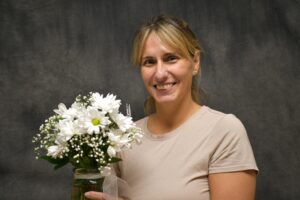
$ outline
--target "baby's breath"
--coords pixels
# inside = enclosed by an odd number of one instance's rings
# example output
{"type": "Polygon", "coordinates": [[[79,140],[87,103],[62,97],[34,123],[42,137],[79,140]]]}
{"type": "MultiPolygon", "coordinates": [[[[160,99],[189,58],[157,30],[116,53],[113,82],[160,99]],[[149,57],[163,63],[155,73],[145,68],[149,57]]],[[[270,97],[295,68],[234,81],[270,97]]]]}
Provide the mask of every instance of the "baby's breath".
{"type": "Polygon", "coordinates": [[[76,168],[97,168],[100,172],[104,172],[109,168],[110,164],[119,160],[116,153],[125,147],[130,148],[132,143],[140,140],[142,135],[141,129],[137,128],[131,120],[130,116],[123,116],[118,110],[121,103],[114,95],[109,94],[105,97],[97,93],[90,93],[86,96],[78,95],[70,108],[68,108],[63,104],[59,104],[58,109],[54,110],[56,114],[48,118],[39,128],[39,132],[33,137],[32,141],[36,146],[34,150],[36,154],[36,158],[45,158],[56,165],[56,167],[62,166],[62,162],[65,164],[69,162],[76,168]]]}
{"type": "Polygon", "coordinates": [[[90,99],[93,93],[90,92],[89,94],[85,96],[79,95],[75,98],[75,102],[81,104],[85,107],[91,106],[91,102],[90,99]]]}

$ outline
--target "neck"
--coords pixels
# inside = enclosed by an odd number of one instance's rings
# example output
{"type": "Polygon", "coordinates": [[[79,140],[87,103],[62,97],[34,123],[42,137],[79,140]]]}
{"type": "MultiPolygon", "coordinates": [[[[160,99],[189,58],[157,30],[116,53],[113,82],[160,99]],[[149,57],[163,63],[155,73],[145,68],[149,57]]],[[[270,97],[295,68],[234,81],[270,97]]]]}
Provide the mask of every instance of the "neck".
{"type": "Polygon", "coordinates": [[[176,128],[182,124],[184,122],[199,109],[200,109],[201,106],[196,103],[191,99],[188,101],[180,102],[176,103],[160,104],[156,104],[156,113],[151,116],[150,121],[156,125],[151,128],[153,133],[162,133],[167,132],[176,128]]]}

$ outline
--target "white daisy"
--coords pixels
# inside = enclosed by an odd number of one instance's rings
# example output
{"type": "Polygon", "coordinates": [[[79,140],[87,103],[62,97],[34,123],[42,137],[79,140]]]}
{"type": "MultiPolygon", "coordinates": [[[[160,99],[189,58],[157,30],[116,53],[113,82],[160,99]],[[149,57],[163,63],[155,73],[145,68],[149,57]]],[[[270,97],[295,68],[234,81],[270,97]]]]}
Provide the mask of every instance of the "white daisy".
{"type": "Polygon", "coordinates": [[[104,97],[98,93],[93,93],[91,97],[92,106],[94,106],[99,109],[106,113],[118,112],[119,108],[121,104],[121,101],[117,99],[116,100],[116,96],[112,94],[109,94],[105,97],[104,97]]]}
{"type": "Polygon", "coordinates": [[[128,135],[123,133],[121,130],[115,129],[116,130],[109,131],[107,134],[109,138],[109,139],[113,144],[117,144],[118,146],[122,146],[127,143],[129,142],[128,135]]]}
{"type": "Polygon", "coordinates": [[[48,147],[47,151],[47,155],[52,157],[55,158],[62,156],[63,156],[63,155],[68,148],[67,147],[67,143],[66,143],[62,141],[58,141],[58,139],[55,143],[58,145],[53,145],[49,147],[48,147]]]}
{"type": "Polygon", "coordinates": [[[54,109],[54,112],[60,115],[65,119],[73,119],[75,118],[77,114],[77,110],[75,108],[71,108],[67,109],[68,108],[64,105],[66,104],[61,103],[58,105],[58,109],[54,109]]]}
{"type": "Polygon", "coordinates": [[[133,122],[131,117],[127,116],[125,116],[121,113],[111,113],[110,115],[113,120],[115,121],[118,126],[120,130],[124,132],[131,128],[135,125],[133,122]]]}
{"type": "Polygon", "coordinates": [[[122,150],[120,149],[128,145],[130,141],[127,134],[122,134],[124,133],[120,130],[116,129],[117,130],[109,131],[107,134],[109,138],[111,144],[108,149],[108,153],[111,157],[116,156],[116,153],[122,150]]]}
{"type": "Polygon", "coordinates": [[[50,146],[48,149],[47,155],[53,157],[54,158],[58,157],[61,152],[62,149],[58,147],[60,146],[57,145],[52,145],[54,146],[50,146]]]}
{"type": "Polygon", "coordinates": [[[111,123],[108,117],[106,117],[104,112],[102,112],[97,109],[93,107],[88,107],[86,110],[82,120],[83,120],[83,125],[86,129],[89,134],[95,133],[97,134],[100,132],[101,128],[104,128],[111,123]]]}
{"type": "Polygon", "coordinates": [[[57,136],[60,140],[65,141],[66,141],[70,140],[73,135],[78,135],[82,134],[83,130],[82,129],[77,123],[77,121],[65,120],[61,120],[56,126],[60,131],[57,136]]]}

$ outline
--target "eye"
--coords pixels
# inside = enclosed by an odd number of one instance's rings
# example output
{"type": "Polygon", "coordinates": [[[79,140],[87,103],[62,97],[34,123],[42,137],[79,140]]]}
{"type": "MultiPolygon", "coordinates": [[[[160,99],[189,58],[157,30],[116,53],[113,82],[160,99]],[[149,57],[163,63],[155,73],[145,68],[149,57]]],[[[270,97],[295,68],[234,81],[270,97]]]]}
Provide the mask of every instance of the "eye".
{"type": "Polygon", "coordinates": [[[169,54],[165,56],[164,59],[165,62],[174,63],[180,58],[176,55],[172,54],[169,54]]]}
{"type": "Polygon", "coordinates": [[[144,61],[143,59],[142,66],[150,66],[156,63],[156,60],[152,58],[146,58],[144,61]]]}

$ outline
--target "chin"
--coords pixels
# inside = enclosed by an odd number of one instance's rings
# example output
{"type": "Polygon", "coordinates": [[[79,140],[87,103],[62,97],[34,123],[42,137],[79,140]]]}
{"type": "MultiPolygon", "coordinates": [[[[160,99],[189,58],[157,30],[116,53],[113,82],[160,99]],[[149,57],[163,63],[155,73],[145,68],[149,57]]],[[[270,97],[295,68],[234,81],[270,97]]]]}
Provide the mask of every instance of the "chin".
{"type": "Polygon", "coordinates": [[[163,97],[154,97],[156,103],[161,104],[171,103],[176,101],[176,97],[170,96],[167,96],[163,97]]]}

